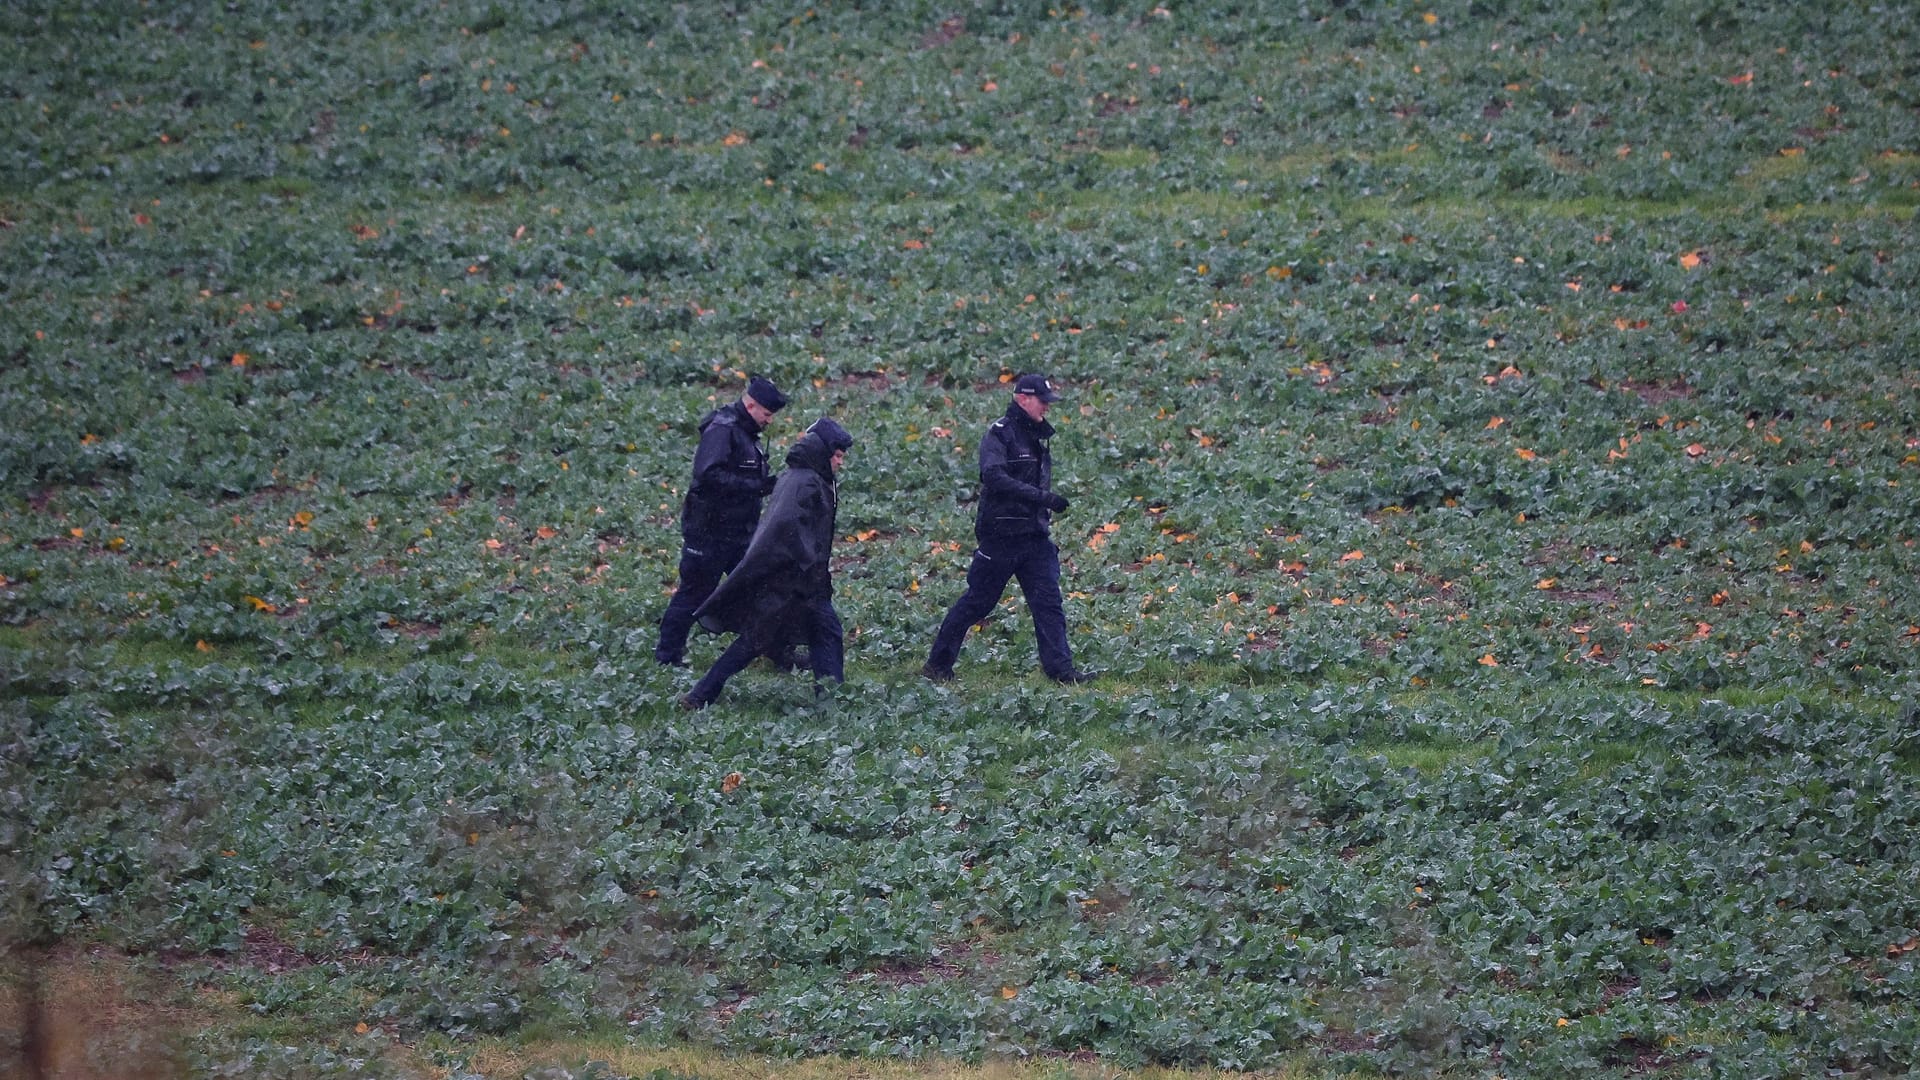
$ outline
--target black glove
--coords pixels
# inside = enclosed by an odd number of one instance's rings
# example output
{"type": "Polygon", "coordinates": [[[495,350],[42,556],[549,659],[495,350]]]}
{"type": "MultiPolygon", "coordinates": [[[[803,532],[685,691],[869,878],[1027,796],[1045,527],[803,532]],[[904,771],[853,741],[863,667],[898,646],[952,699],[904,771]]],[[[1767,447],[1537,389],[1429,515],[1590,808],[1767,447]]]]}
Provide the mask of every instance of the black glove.
{"type": "Polygon", "coordinates": [[[760,493],[763,497],[771,495],[774,490],[776,483],[774,476],[768,476],[762,479],[760,493]]]}
{"type": "Polygon", "coordinates": [[[1055,492],[1046,492],[1044,501],[1046,508],[1053,512],[1064,512],[1069,508],[1070,504],[1069,500],[1055,492]]]}

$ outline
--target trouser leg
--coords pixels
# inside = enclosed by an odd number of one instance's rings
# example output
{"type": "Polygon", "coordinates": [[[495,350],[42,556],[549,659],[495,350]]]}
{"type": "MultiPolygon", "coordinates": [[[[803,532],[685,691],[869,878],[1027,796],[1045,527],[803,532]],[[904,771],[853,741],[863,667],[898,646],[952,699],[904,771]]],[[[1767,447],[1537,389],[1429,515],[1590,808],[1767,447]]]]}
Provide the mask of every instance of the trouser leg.
{"type": "Polygon", "coordinates": [[[810,663],[816,684],[825,680],[844,683],[844,627],[830,599],[820,599],[811,606],[808,638],[810,663]]]}
{"type": "Polygon", "coordinates": [[[1074,670],[1072,654],[1068,640],[1063,600],[1059,582],[1060,572],[1057,547],[1049,540],[1041,539],[1030,547],[1016,565],[1016,573],[1032,618],[1042,671],[1050,677],[1059,678],[1070,674],[1074,670]]]}
{"type": "Polygon", "coordinates": [[[991,612],[1000,599],[1013,572],[1013,560],[1004,553],[989,554],[983,550],[976,550],[968,570],[966,590],[948,611],[932,645],[927,663],[930,668],[950,669],[959,656],[968,629],[991,612]]]}
{"type": "Polygon", "coordinates": [[[677,663],[683,660],[695,610],[711,595],[724,575],[735,567],[744,551],[740,545],[701,541],[683,543],[677,586],[660,621],[658,640],[654,651],[655,659],[663,663],[677,663]]]}
{"type": "Polygon", "coordinates": [[[702,705],[709,704],[716,700],[727,682],[731,677],[747,667],[759,654],[759,650],[747,634],[742,634],[737,637],[687,695],[689,700],[702,705]]]}

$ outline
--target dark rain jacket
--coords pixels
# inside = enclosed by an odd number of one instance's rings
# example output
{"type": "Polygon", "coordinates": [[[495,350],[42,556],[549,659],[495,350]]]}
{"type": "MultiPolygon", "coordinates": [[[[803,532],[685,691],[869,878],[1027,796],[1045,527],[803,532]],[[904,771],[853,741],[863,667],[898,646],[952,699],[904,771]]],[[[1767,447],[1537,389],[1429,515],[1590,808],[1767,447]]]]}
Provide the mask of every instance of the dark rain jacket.
{"type": "Polygon", "coordinates": [[[694,458],[692,480],[681,511],[682,536],[693,541],[744,542],[752,535],[761,513],[761,502],[771,488],[766,454],[760,442],[761,429],[742,403],[736,402],[712,411],[700,424],[700,439],[694,458]]]}
{"type": "Polygon", "coordinates": [[[976,537],[983,543],[1048,536],[1051,516],[1045,504],[1051,491],[1052,468],[1048,441],[1055,431],[1046,421],[1032,419],[1015,403],[1009,405],[1007,413],[989,426],[978,447],[981,487],[976,520],[976,537]]]}
{"type": "Polygon", "coordinates": [[[832,454],[817,434],[809,432],[794,443],[786,455],[786,468],[776,482],[765,513],[740,563],[695,613],[695,620],[708,631],[744,633],[767,653],[788,642],[805,639],[811,604],[831,598],[829,560],[837,513],[837,490],[832,468],[832,454]]]}

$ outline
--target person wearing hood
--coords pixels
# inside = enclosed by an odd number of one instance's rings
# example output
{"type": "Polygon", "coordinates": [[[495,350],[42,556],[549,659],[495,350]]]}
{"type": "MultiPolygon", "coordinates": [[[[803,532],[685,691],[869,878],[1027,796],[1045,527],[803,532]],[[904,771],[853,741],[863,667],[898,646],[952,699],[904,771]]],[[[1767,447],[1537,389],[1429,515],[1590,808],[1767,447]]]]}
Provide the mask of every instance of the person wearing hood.
{"type": "Polygon", "coordinates": [[[724,575],[731,572],[743,557],[761,514],[762,499],[774,488],[760,434],[788,400],[769,379],[755,375],[739,401],[711,411],[699,424],[700,438],[693,462],[692,479],[681,510],[682,547],[676,588],[661,619],[653,656],[659,664],[686,667],[685,650],[696,609],[710,596],[724,575]]]}
{"type": "Polygon", "coordinates": [[[1049,440],[1055,430],[1046,421],[1047,410],[1060,396],[1043,374],[1024,374],[1017,379],[1006,414],[991,424],[979,444],[980,487],[975,528],[978,545],[969,567],[966,590],[946,614],[921,674],[934,682],[950,682],[968,629],[995,609],[1010,579],[1018,579],[1032,618],[1042,670],[1052,681],[1081,684],[1094,676],[1075,667],[1067,636],[1057,547],[1050,539],[1051,515],[1068,509],[1070,501],[1053,490],[1049,440]]]}
{"type": "Polygon", "coordinates": [[[802,641],[808,645],[808,661],[816,680],[844,681],[844,628],[833,606],[829,560],[837,515],[837,474],[853,441],[844,428],[830,418],[821,418],[791,446],[765,512],[737,566],[693,614],[702,629],[739,635],[680,702],[685,708],[702,709],[717,699],[728,679],[762,655],[774,656],[802,641]]]}

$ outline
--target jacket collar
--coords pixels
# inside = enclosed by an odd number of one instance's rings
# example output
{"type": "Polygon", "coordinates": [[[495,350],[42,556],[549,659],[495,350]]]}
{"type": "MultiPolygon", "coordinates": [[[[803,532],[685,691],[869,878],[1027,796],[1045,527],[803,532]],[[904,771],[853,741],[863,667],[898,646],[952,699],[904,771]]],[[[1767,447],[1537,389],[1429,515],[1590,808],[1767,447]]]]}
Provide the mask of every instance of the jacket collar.
{"type": "Polygon", "coordinates": [[[757,438],[763,429],[741,402],[735,401],[725,407],[735,418],[735,423],[743,429],[750,437],[757,438]]]}
{"type": "Polygon", "coordinates": [[[741,402],[736,401],[716,408],[701,422],[699,429],[703,432],[714,423],[721,422],[728,423],[739,428],[751,439],[757,440],[763,430],[741,402]]]}
{"type": "Polygon", "coordinates": [[[1032,433],[1040,439],[1049,439],[1055,431],[1048,421],[1032,419],[1016,402],[1009,402],[1006,418],[1012,423],[1032,433]]]}

